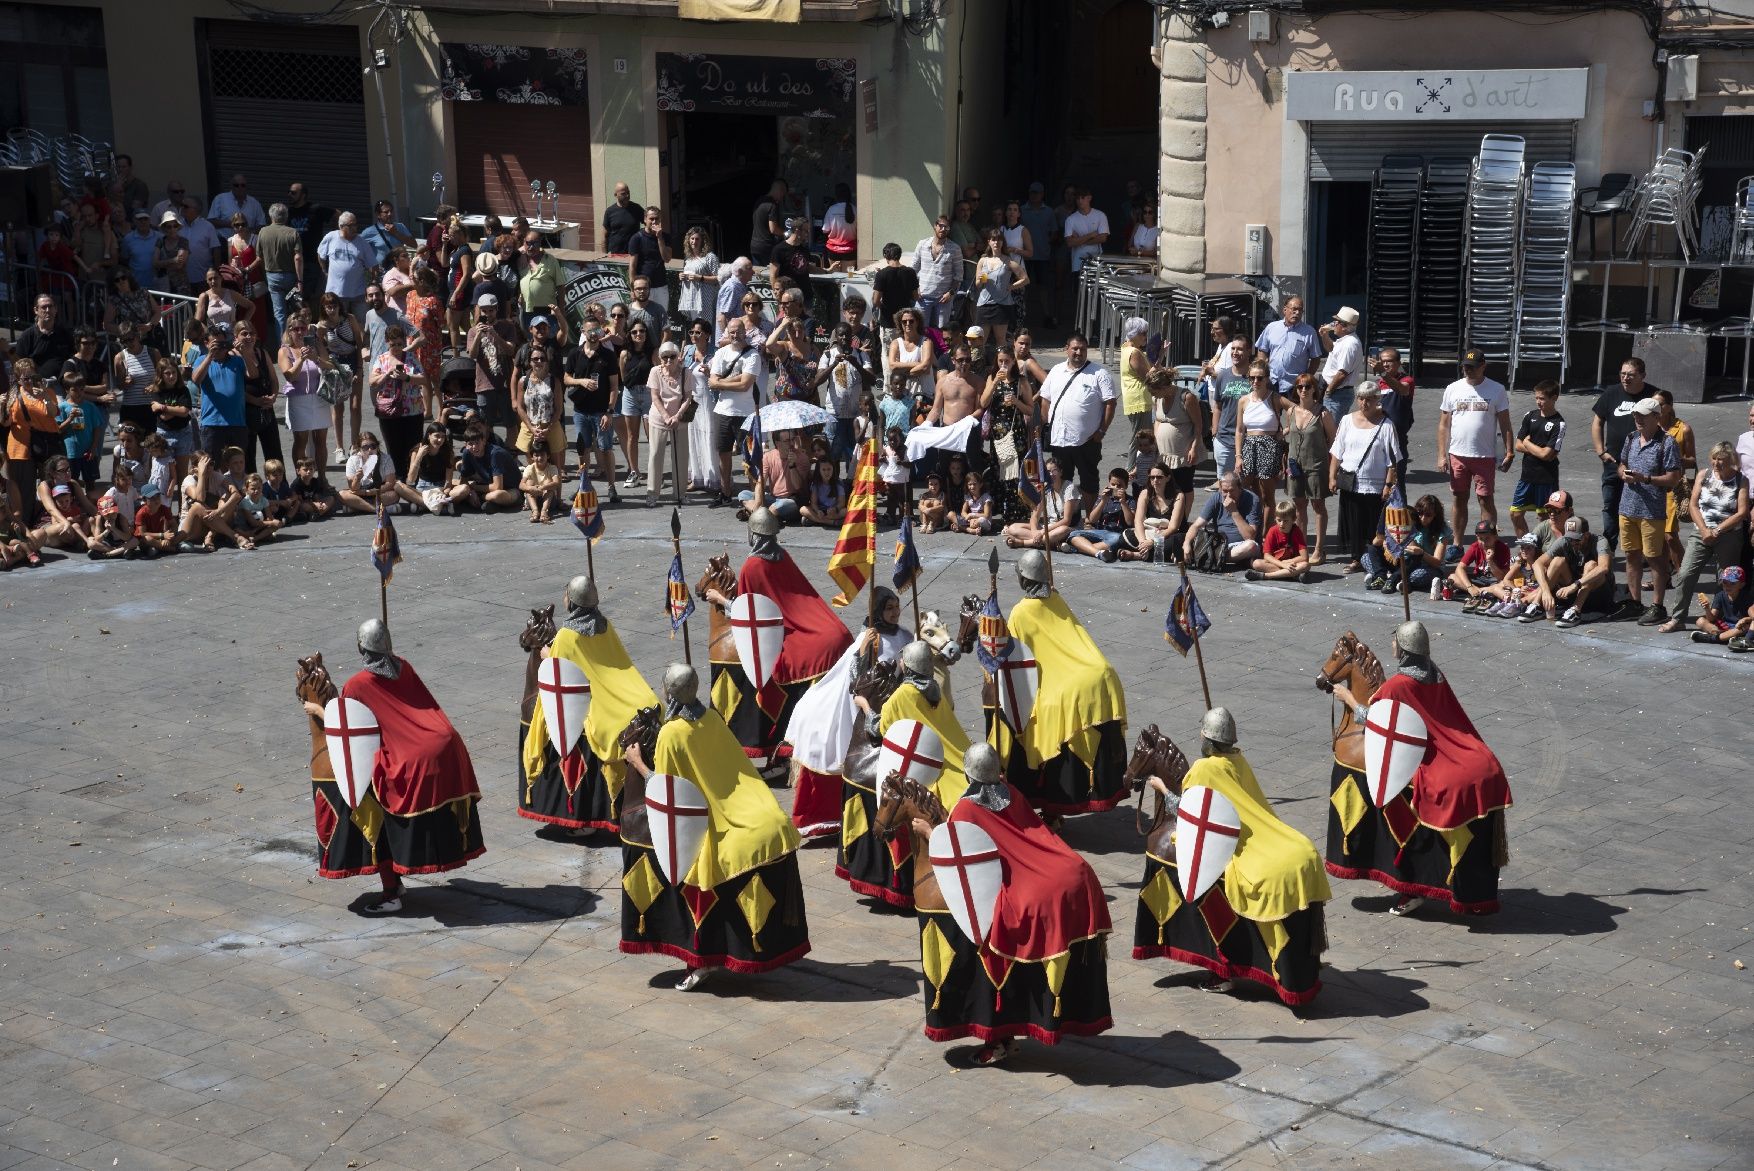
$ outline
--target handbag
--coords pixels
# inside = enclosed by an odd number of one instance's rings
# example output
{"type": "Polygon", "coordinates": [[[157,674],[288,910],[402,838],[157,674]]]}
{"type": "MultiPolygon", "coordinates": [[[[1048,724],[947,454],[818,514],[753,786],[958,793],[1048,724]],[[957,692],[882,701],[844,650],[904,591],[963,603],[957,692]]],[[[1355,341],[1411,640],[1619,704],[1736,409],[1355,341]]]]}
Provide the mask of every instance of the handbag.
{"type": "MultiPolygon", "coordinates": [[[[1343,492],[1357,493],[1357,474],[1355,470],[1350,471],[1342,467],[1337,470],[1336,481],[1338,489],[1343,492]]],[[[1373,432],[1372,438],[1360,458],[1358,466],[1362,466],[1379,438],[1383,424],[1378,424],[1373,432]]]]}
{"type": "Polygon", "coordinates": [[[699,405],[698,401],[691,396],[685,403],[678,415],[678,425],[685,426],[692,423],[698,411],[699,405]]]}
{"type": "Polygon", "coordinates": [[[331,405],[348,400],[351,394],[352,370],[343,363],[334,363],[330,368],[323,371],[316,393],[319,398],[331,405]]]}

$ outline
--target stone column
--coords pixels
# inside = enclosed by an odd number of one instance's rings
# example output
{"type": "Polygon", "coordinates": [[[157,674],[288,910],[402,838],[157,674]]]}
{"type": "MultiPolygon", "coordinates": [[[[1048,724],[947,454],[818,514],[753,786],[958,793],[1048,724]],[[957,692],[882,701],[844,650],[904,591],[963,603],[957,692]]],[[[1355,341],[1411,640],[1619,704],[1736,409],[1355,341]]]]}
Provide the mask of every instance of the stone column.
{"type": "Polygon", "coordinates": [[[1163,22],[1164,37],[1160,45],[1160,84],[1159,273],[1164,280],[1195,279],[1205,276],[1205,221],[1207,82],[1206,48],[1201,32],[1191,23],[1177,16],[1166,16],[1163,22]]]}

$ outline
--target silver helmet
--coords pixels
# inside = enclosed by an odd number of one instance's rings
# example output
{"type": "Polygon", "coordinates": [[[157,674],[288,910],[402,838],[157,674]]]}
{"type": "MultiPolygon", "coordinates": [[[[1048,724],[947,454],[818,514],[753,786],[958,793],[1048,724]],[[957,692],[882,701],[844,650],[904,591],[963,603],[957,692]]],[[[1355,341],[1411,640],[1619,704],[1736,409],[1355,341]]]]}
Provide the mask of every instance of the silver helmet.
{"type": "Polygon", "coordinates": [[[1030,583],[1051,584],[1051,577],[1046,556],[1041,550],[1032,550],[1024,551],[1017,563],[1017,574],[1021,582],[1030,583]]]}
{"type": "Polygon", "coordinates": [[[1215,707],[1206,712],[1202,719],[1199,730],[1201,738],[1226,747],[1234,746],[1237,741],[1237,730],[1234,718],[1227,708],[1215,707]]]}
{"type": "Polygon", "coordinates": [[[971,786],[999,784],[1003,779],[1001,759],[995,749],[984,742],[976,742],[964,753],[963,764],[965,776],[971,786]]]}
{"type": "Polygon", "coordinates": [[[930,645],[922,640],[916,640],[907,644],[900,653],[901,664],[905,671],[915,676],[932,677],[936,666],[934,653],[930,645]]]}
{"type": "Polygon", "coordinates": [[[687,705],[697,701],[699,680],[698,674],[694,666],[684,663],[670,665],[666,670],[663,679],[665,698],[673,705],[687,705]]]}
{"type": "Polygon", "coordinates": [[[1401,654],[1428,657],[1430,653],[1430,638],[1428,630],[1422,622],[1415,620],[1398,625],[1394,633],[1394,641],[1401,654]]]}
{"type": "Polygon", "coordinates": [[[594,582],[589,576],[580,574],[572,578],[566,588],[565,598],[567,606],[574,610],[595,610],[599,603],[599,594],[594,582]]]}
{"type": "Polygon", "coordinates": [[[392,653],[392,643],[389,629],[380,618],[371,618],[360,625],[357,636],[357,647],[361,652],[379,655],[388,655],[392,653]]]}
{"type": "Polygon", "coordinates": [[[780,533],[781,523],[777,515],[770,509],[764,505],[753,510],[750,514],[748,522],[749,529],[753,534],[771,537],[780,533]]]}

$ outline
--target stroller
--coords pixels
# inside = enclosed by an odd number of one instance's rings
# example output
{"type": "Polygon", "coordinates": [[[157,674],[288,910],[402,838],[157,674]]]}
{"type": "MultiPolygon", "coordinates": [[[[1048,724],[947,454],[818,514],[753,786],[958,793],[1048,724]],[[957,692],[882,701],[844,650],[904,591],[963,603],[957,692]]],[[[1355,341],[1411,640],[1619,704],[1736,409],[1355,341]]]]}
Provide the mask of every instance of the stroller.
{"type": "Polygon", "coordinates": [[[439,387],[440,417],[455,444],[462,444],[464,432],[470,422],[483,417],[478,404],[475,387],[475,364],[473,359],[453,354],[441,362],[439,387]]]}

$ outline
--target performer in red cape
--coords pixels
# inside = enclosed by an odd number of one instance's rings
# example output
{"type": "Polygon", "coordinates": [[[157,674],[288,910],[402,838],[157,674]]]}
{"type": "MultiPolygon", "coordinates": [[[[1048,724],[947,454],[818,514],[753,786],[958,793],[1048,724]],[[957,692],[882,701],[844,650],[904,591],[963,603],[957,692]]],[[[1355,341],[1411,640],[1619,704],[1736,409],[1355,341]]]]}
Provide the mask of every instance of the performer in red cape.
{"type": "Polygon", "coordinates": [[[372,846],[383,888],[383,897],[363,909],[374,915],[401,911],[402,875],[436,873],[459,868],[485,851],[477,808],[480,794],[468,752],[461,738],[409,662],[393,654],[389,631],[381,621],[372,618],[359,628],[357,646],[366,666],[343,686],[340,696],[365,704],[377,720],[382,740],[374,760],[370,797],[353,810],[353,819],[372,846]]]}
{"type": "MultiPolygon", "coordinates": [[[[1498,911],[1498,876],[1507,859],[1504,811],[1513,800],[1503,767],[1471,723],[1446,680],[1431,659],[1429,634],[1423,624],[1414,620],[1396,628],[1393,649],[1400,668],[1371,696],[1371,706],[1393,699],[1408,706],[1424,720],[1429,741],[1408,787],[1379,810],[1370,799],[1363,776],[1341,786],[1331,798],[1328,872],[1338,877],[1377,880],[1402,895],[1390,910],[1397,915],[1412,912],[1427,899],[1445,900],[1456,913],[1486,914],[1498,911]],[[1336,837],[1342,857],[1334,858],[1336,837]]],[[[1333,693],[1364,724],[1368,711],[1345,684],[1334,684],[1333,693]]]]}
{"type": "MultiPolygon", "coordinates": [[[[751,758],[788,759],[792,749],[783,743],[793,709],[812,683],[833,667],[852,642],[852,635],[836,612],[824,601],[778,542],[780,520],[771,510],[758,506],[749,517],[750,554],[739,572],[736,593],[763,593],[780,607],[784,621],[784,638],[777,664],[768,682],[754,696],[753,710],[723,673],[716,681],[711,701],[751,758]]],[[[794,782],[793,823],[805,837],[838,833],[841,819],[841,778],[799,766],[794,782]]],[[[716,590],[707,591],[708,600],[727,608],[731,601],[716,590]]]]}
{"type": "MultiPolygon", "coordinates": [[[[1112,1027],[1106,973],[1106,936],[1113,930],[1102,886],[1086,861],[1044,825],[1021,794],[1004,779],[1000,757],[989,745],[976,742],[962,758],[968,789],[950,812],[950,823],[979,827],[994,841],[1004,873],[985,940],[970,940],[948,910],[928,910],[920,898],[922,964],[927,978],[925,1036],[940,1042],[975,1036],[987,1044],[974,1055],[977,1064],[996,1064],[1015,1052],[1016,1039],[1026,1035],[1051,1046],[1063,1035],[1095,1035],[1112,1027]]],[[[934,846],[934,868],[941,891],[948,884],[934,846]]]]}

